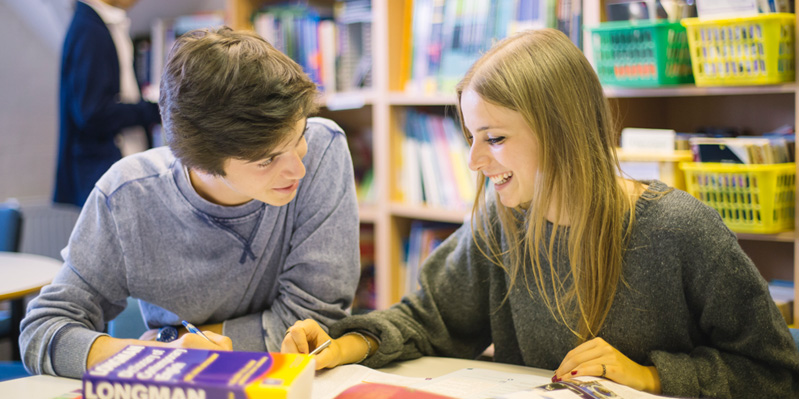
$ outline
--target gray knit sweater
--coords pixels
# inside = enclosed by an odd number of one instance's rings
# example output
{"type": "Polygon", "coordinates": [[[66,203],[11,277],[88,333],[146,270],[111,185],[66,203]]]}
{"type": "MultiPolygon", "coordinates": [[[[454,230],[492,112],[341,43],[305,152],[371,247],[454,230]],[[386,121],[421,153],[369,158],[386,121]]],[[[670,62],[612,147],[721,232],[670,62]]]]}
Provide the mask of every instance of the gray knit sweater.
{"type": "Polygon", "coordinates": [[[66,263],[56,278],[30,304],[22,324],[21,345],[25,366],[32,372],[81,377],[90,346],[104,328],[104,324],[122,311],[128,296],[140,299],[144,318],[151,328],[167,325],[179,325],[182,319],[198,325],[224,322],[223,333],[232,339],[234,350],[279,351],[285,329],[299,319],[313,318],[325,325],[343,317],[352,300],[359,277],[358,218],[352,163],[343,131],[330,120],[310,118],[306,134],[308,153],[303,159],[306,170],[295,199],[280,208],[256,200],[230,208],[205,201],[191,186],[184,168],[166,146],[128,157],[115,164],[99,181],[85,205],[67,246],[62,253],[66,263]]]}
{"type": "MultiPolygon", "coordinates": [[[[715,211],[684,192],[675,190],[657,199],[656,193],[668,189],[663,183],[655,181],[636,204],[636,219],[633,235],[625,257],[623,275],[628,285],[620,285],[609,315],[598,335],[635,362],[657,367],[664,395],[689,397],[746,398],[799,398],[799,355],[785,324],[769,295],[766,283],[715,211]]],[[[424,264],[420,279],[421,290],[404,298],[401,303],[387,310],[345,319],[331,326],[333,337],[357,328],[374,333],[381,341],[379,351],[364,363],[377,368],[391,361],[429,355],[465,358],[474,358],[493,342],[495,346],[495,361],[549,369],[556,369],[564,357],[576,344],[574,335],[550,314],[538,294],[531,297],[521,280],[514,286],[507,302],[502,300],[509,287],[506,272],[485,260],[475,245],[468,223],[443,243],[424,264]]],[[[564,272],[569,267],[562,263],[557,269],[564,272]]]]}

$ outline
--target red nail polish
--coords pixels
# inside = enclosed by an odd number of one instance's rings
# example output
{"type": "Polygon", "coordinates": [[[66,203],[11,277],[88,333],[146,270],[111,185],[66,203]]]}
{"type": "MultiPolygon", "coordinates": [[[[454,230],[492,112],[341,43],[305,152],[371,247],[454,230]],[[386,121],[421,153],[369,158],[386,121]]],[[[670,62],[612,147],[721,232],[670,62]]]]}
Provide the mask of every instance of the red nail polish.
{"type": "Polygon", "coordinates": [[[557,376],[553,376],[551,380],[554,384],[554,382],[558,382],[561,381],[557,376]]]}
{"type": "Polygon", "coordinates": [[[578,371],[576,370],[572,371],[571,370],[571,375],[576,375],[578,371]]]}

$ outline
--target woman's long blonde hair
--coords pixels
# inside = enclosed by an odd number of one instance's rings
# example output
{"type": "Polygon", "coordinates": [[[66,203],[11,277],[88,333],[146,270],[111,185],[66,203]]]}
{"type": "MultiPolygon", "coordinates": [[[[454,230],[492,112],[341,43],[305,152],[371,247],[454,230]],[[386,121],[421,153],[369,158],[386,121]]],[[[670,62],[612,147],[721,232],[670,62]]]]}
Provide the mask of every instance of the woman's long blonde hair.
{"type": "MultiPolygon", "coordinates": [[[[483,255],[507,271],[510,281],[509,290],[516,284],[520,270],[530,296],[535,294],[527,282],[530,271],[525,265],[530,263],[537,290],[554,317],[558,318],[582,341],[596,337],[609,312],[621,277],[624,252],[633,220],[634,200],[618,183],[619,165],[615,150],[617,138],[606,98],[596,74],[580,50],[561,32],[549,28],[519,33],[496,44],[472,66],[457,87],[458,105],[464,90],[473,90],[485,101],[521,113],[538,142],[538,154],[531,154],[538,167],[533,198],[530,203],[516,209],[505,208],[497,199],[498,212],[507,247],[504,251],[490,219],[486,221],[485,176],[478,172],[478,191],[472,212],[473,239],[488,243],[490,254],[483,255]],[[554,267],[565,236],[570,273],[563,279],[554,267]],[[553,230],[549,243],[544,240],[549,204],[554,204],[553,230]],[[549,269],[542,267],[541,256],[547,256],[549,269]],[[551,283],[547,284],[543,276],[549,276],[551,283]]],[[[472,136],[463,123],[463,114],[459,107],[458,112],[466,139],[472,136]]]]}

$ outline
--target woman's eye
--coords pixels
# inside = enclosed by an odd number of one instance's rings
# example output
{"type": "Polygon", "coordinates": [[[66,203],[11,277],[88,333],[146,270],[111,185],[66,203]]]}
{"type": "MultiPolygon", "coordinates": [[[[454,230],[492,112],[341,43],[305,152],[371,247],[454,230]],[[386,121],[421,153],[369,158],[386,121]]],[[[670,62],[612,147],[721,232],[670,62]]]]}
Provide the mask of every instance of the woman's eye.
{"type": "Polygon", "coordinates": [[[499,136],[501,137],[490,137],[486,139],[486,142],[490,144],[491,145],[493,145],[501,143],[505,140],[505,137],[499,136]]]}
{"type": "Polygon", "coordinates": [[[260,168],[264,168],[271,164],[273,162],[274,158],[270,158],[260,163],[257,166],[260,168]]]}

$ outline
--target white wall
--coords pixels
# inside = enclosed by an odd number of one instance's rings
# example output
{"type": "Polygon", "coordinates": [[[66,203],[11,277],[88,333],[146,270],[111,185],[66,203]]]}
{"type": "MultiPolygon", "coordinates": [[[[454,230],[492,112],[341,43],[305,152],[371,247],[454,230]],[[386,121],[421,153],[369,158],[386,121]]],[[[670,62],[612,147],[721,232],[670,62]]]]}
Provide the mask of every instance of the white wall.
{"type": "MultiPolygon", "coordinates": [[[[57,83],[59,55],[53,44],[59,39],[55,29],[32,30],[22,15],[7,0],[0,3],[0,81],[0,201],[8,197],[30,197],[49,196],[53,182],[57,141],[57,83]]],[[[43,16],[41,22],[52,28],[52,19],[43,16]]]]}
{"type": "MultiPolygon", "coordinates": [[[[0,89],[0,202],[9,197],[42,199],[51,197],[55,171],[55,165],[58,137],[58,80],[61,43],[70,19],[73,0],[0,0],[0,89]]],[[[172,17],[199,11],[224,9],[226,0],[142,0],[129,10],[132,35],[146,35],[153,20],[160,17],[172,17]]]]}

